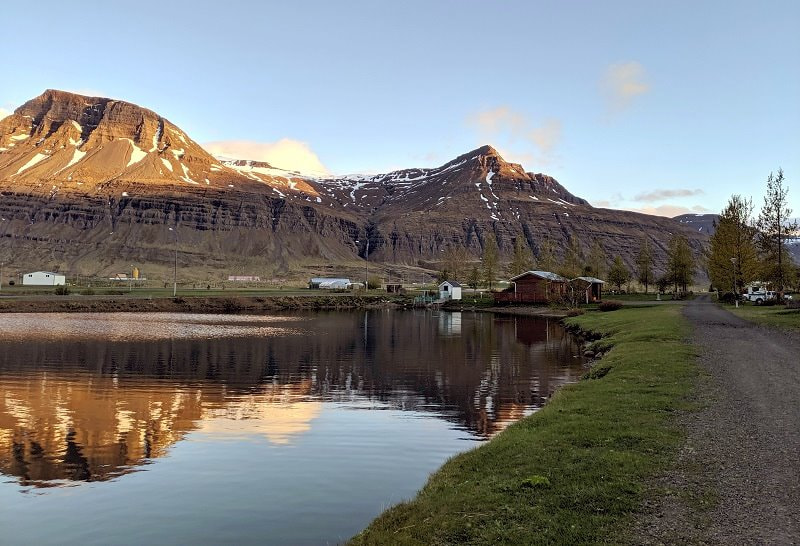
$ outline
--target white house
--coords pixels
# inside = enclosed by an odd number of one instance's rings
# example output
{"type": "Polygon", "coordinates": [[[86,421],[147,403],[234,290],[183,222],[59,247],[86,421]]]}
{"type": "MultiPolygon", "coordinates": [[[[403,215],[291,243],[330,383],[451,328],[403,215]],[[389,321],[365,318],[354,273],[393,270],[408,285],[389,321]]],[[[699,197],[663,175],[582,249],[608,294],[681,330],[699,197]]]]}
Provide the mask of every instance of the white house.
{"type": "Polygon", "coordinates": [[[43,286],[48,286],[65,285],[66,283],[65,275],[52,272],[40,271],[23,274],[22,285],[43,286]]]}
{"type": "Polygon", "coordinates": [[[461,286],[458,282],[454,281],[443,281],[439,286],[439,300],[462,300],[462,290],[461,286]]]}

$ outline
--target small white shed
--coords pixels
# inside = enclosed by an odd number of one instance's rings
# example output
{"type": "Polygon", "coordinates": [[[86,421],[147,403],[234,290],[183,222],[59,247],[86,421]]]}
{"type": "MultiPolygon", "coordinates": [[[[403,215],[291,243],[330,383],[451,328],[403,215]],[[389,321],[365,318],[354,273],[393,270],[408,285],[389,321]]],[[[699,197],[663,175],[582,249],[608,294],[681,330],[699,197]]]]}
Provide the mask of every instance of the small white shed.
{"type": "Polygon", "coordinates": [[[52,272],[42,271],[35,272],[23,274],[22,285],[41,286],[48,286],[65,285],[66,283],[65,275],[52,272]]]}
{"type": "Polygon", "coordinates": [[[462,287],[457,281],[443,281],[439,286],[439,300],[462,300],[462,287]]]}

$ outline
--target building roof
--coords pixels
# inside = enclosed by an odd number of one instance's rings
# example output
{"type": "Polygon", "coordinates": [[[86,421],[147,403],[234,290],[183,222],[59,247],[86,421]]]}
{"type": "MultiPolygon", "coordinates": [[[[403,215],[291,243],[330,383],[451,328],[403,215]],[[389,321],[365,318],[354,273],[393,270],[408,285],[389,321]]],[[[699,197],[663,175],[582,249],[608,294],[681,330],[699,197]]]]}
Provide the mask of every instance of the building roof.
{"type": "Polygon", "coordinates": [[[39,273],[49,275],[60,276],[64,276],[64,274],[47,271],[37,271],[33,272],[26,273],[23,275],[31,275],[39,273]]]}
{"type": "Polygon", "coordinates": [[[555,273],[546,271],[527,271],[523,273],[511,278],[510,281],[514,281],[526,276],[530,275],[535,276],[539,278],[553,282],[567,282],[569,280],[555,273]]]}
{"type": "Polygon", "coordinates": [[[605,281],[602,280],[594,277],[584,276],[582,276],[572,280],[579,280],[587,282],[593,284],[605,284],[605,281]]]}
{"type": "Polygon", "coordinates": [[[447,280],[441,283],[440,283],[439,287],[443,286],[444,284],[448,284],[453,287],[461,287],[460,283],[459,283],[456,281],[447,280]]]}
{"type": "Polygon", "coordinates": [[[350,278],[343,278],[321,277],[316,277],[310,279],[311,284],[312,283],[319,283],[324,282],[339,281],[350,282],[350,278]]]}

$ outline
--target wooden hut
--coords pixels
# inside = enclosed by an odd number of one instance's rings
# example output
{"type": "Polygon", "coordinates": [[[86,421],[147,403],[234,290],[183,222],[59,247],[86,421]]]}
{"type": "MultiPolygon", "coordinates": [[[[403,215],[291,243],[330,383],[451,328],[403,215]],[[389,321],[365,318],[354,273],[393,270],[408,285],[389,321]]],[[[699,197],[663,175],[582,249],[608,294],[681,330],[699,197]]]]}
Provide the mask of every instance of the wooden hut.
{"type": "Polygon", "coordinates": [[[602,287],[605,282],[596,278],[583,276],[571,280],[570,285],[574,293],[576,303],[589,303],[601,301],[602,297],[602,287]]]}
{"type": "Polygon", "coordinates": [[[505,290],[494,294],[496,303],[509,303],[513,302],[526,303],[548,303],[552,301],[559,301],[567,297],[569,282],[566,278],[551,272],[543,271],[528,271],[510,279],[511,286],[505,290]]]}

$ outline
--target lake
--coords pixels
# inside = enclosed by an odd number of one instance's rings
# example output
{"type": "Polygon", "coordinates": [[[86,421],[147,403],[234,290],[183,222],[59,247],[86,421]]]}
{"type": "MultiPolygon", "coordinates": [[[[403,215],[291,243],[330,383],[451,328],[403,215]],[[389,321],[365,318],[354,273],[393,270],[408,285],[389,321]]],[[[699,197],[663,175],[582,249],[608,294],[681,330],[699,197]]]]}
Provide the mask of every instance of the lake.
{"type": "Polygon", "coordinates": [[[577,380],[584,372],[579,345],[555,320],[465,312],[373,310],[357,312],[280,313],[269,316],[178,314],[0,314],[0,530],[3,544],[338,544],[358,532],[385,508],[414,496],[430,474],[453,455],[479,445],[511,423],[539,409],[559,386],[577,380]]]}

